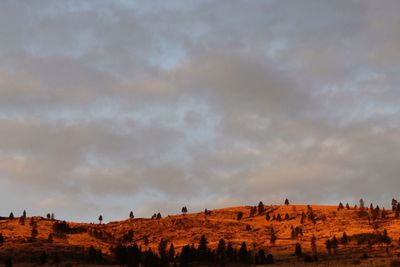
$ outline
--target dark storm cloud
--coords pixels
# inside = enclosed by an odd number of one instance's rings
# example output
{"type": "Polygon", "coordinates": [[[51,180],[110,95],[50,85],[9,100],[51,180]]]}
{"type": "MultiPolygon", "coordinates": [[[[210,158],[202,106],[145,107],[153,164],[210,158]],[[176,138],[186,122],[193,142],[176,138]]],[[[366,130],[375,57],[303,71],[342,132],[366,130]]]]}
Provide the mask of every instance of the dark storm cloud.
{"type": "Polygon", "coordinates": [[[157,210],[167,213],[176,212],[182,204],[197,209],[252,203],[256,201],[279,202],[288,196],[296,202],[335,203],[339,201],[355,201],[361,197],[384,204],[396,193],[400,142],[399,135],[399,33],[398,1],[171,1],[67,1],[2,1],[0,5],[0,192],[11,201],[0,205],[1,213],[30,207],[34,212],[55,211],[62,216],[83,220],[93,218],[101,211],[109,218],[124,217],[131,208],[141,215],[148,215],[157,210]]]}

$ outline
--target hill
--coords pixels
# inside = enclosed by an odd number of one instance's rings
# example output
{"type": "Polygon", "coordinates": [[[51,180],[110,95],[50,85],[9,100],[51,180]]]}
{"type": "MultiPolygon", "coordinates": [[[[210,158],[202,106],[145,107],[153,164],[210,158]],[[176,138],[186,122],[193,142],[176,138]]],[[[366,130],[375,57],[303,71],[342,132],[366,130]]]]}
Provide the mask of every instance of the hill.
{"type": "Polygon", "coordinates": [[[203,212],[169,216],[159,219],[136,218],[102,224],[92,224],[68,222],[64,224],[60,221],[37,217],[29,217],[24,220],[17,218],[11,219],[3,217],[0,221],[0,232],[5,240],[0,246],[0,260],[11,258],[13,262],[22,264],[59,262],[111,264],[115,262],[115,248],[119,245],[128,246],[135,243],[143,250],[157,251],[162,239],[169,246],[172,242],[177,253],[186,245],[198,245],[202,235],[206,236],[209,249],[216,249],[220,240],[223,239],[238,250],[244,241],[249,251],[257,252],[261,250],[273,255],[275,264],[283,266],[302,266],[305,261],[313,261],[313,255],[317,255],[318,261],[313,265],[328,266],[360,265],[371,266],[389,266],[389,263],[396,264],[396,258],[400,251],[400,221],[394,211],[371,210],[331,206],[308,205],[270,205],[260,209],[252,206],[233,207],[203,212]],[[301,244],[302,256],[294,255],[296,243],[301,244]],[[316,248],[312,248],[311,241],[314,235],[316,239],[316,248]],[[328,252],[326,241],[330,240],[331,256],[328,252]],[[349,239],[347,243],[342,238],[344,231],[349,239]],[[101,252],[103,260],[96,260],[101,252]],[[336,247],[334,236],[338,242],[336,247]]]}

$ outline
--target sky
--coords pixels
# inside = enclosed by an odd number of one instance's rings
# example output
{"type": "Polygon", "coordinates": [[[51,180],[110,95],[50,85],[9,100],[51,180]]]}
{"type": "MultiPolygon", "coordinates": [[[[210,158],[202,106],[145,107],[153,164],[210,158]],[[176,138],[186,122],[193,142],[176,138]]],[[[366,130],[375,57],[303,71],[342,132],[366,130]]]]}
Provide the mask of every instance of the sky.
{"type": "Polygon", "coordinates": [[[361,197],[368,203],[390,206],[391,197],[399,197],[400,177],[400,1],[347,0],[223,1],[162,1],[98,0],[94,1],[4,0],[0,2],[0,215],[19,214],[26,208],[28,215],[54,212],[57,218],[80,221],[95,221],[101,213],[105,221],[126,219],[131,209],[137,217],[148,217],[159,211],[163,216],[179,213],[182,206],[187,206],[190,212],[239,205],[255,205],[261,200],[266,204],[281,204],[286,197],[293,203],[338,205],[339,201],[355,205],[361,197]]]}

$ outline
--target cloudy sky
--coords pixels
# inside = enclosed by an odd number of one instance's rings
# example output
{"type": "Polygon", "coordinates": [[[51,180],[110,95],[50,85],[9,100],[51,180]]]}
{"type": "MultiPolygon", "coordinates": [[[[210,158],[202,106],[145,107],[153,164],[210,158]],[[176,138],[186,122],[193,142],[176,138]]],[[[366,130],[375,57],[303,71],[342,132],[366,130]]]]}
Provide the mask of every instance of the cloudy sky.
{"type": "Polygon", "coordinates": [[[107,221],[126,218],[132,209],[137,216],[150,216],[159,210],[163,215],[177,213],[185,204],[190,211],[256,203],[281,203],[286,196],[293,202],[335,204],[341,201],[353,204],[362,196],[368,202],[389,205],[391,197],[397,197],[400,184],[400,1],[347,0],[227,1],[113,1],[28,1],[2,0],[0,4],[0,214],[7,215],[11,210],[18,214],[27,208],[28,214],[54,212],[56,216],[71,220],[94,221],[101,212],[107,221]]]}

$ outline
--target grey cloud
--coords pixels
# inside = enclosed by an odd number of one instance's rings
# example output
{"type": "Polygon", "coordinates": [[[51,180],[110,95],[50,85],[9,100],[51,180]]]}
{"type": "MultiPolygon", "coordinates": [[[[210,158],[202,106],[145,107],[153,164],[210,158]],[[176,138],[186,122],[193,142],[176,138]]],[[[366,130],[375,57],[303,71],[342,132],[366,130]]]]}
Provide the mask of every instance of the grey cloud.
{"type": "MultiPolygon", "coordinates": [[[[139,215],[148,215],[157,210],[164,214],[178,212],[180,204],[199,209],[251,203],[256,201],[279,202],[287,196],[298,202],[323,202],[331,205],[339,201],[354,201],[361,197],[381,204],[396,195],[399,149],[398,30],[397,1],[304,1],[217,1],[142,1],[71,1],[67,3],[48,1],[2,1],[0,9],[0,192],[12,200],[16,209],[31,205],[33,212],[59,211],[61,216],[87,221],[101,211],[109,219],[119,218],[132,209],[139,215]],[[31,189],[24,200],[11,195],[7,191],[18,191],[21,186],[31,189]]],[[[14,207],[2,202],[0,213],[6,213],[14,207]]]]}

